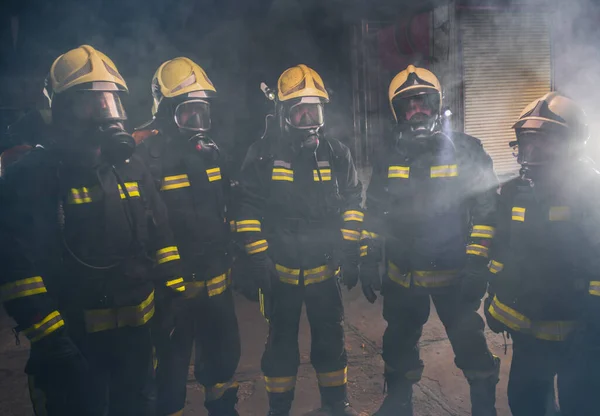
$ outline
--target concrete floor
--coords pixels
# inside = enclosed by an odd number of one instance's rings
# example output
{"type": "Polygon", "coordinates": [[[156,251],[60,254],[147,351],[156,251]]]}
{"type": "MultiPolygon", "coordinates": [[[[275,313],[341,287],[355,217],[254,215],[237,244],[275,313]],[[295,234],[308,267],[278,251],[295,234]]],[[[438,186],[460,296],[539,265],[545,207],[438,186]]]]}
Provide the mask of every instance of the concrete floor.
{"type": "MultiPolygon", "coordinates": [[[[349,355],[349,390],[352,403],[358,410],[370,413],[374,412],[382,401],[383,379],[383,363],[380,357],[381,339],[385,326],[381,313],[381,301],[372,306],[363,298],[359,287],[350,292],[344,291],[346,310],[346,342],[349,355]]],[[[421,353],[426,365],[422,381],[415,387],[415,414],[421,416],[470,415],[468,385],[461,372],[454,366],[452,350],[443,328],[432,306],[432,314],[425,328],[421,343],[421,353]]],[[[265,415],[268,408],[265,389],[260,370],[260,360],[268,328],[258,311],[258,306],[238,296],[236,305],[242,334],[242,356],[237,376],[241,384],[238,407],[241,415],[265,415]]],[[[22,344],[16,347],[9,317],[3,316],[0,320],[0,416],[28,416],[33,414],[29,402],[26,379],[22,371],[28,355],[27,341],[22,339],[22,344]]],[[[307,321],[303,319],[300,330],[301,365],[298,376],[296,395],[292,415],[300,415],[320,405],[315,374],[309,362],[310,333],[307,321]]],[[[504,342],[502,337],[487,331],[492,351],[502,358],[501,379],[498,389],[498,416],[510,415],[506,397],[506,386],[511,354],[510,342],[508,346],[508,355],[504,355],[504,342]]],[[[202,389],[194,382],[191,367],[188,388],[188,400],[185,411],[185,415],[205,415],[202,389]]]]}

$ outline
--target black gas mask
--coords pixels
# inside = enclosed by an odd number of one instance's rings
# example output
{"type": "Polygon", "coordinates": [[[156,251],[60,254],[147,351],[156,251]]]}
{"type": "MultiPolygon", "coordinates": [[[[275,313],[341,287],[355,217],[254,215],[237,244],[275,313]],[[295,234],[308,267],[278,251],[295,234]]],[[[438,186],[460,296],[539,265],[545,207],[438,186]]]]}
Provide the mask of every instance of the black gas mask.
{"type": "Polygon", "coordinates": [[[413,95],[401,96],[396,96],[392,102],[397,119],[398,128],[404,138],[414,138],[418,139],[430,137],[439,130],[439,118],[440,98],[438,93],[425,92],[421,92],[413,95]]]}
{"type": "Polygon", "coordinates": [[[58,94],[53,98],[52,105],[53,122],[60,131],[63,138],[58,145],[66,154],[76,158],[81,158],[81,163],[88,164],[96,164],[103,160],[111,164],[120,163],[130,158],[135,149],[135,142],[132,136],[125,131],[124,123],[127,119],[126,113],[117,91],[85,90],[76,90],[58,94]]]}
{"type": "Polygon", "coordinates": [[[324,124],[324,114],[323,101],[317,97],[304,97],[297,100],[282,103],[280,107],[280,116],[282,130],[291,140],[293,147],[298,150],[303,150],[314,151],[318,148],[321,130],[324,124]]]}
{"type": "Polygon", "coordinates": [[[546,172],[554,171],[569,158],[570,152],[569,142],[566,129],[554,129],[550,130],[530,129],[516,129],[517,140],[515,144],[518,146],[518,163],[522,166],[521,175],[531,177],[533,176],[538,177],[546,172]]]}

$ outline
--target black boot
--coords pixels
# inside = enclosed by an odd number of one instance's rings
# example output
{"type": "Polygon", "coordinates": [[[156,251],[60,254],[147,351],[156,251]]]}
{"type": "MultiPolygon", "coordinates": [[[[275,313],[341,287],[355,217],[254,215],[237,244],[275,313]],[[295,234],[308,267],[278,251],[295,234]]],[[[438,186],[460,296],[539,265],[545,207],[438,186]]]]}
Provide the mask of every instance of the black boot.
{"type": "Polygon", "coordinates": [[[496,416],[497,414],[495,406],[496,396],[496,386],[499,380],[499,372],[500,360],[498,357],[494,357],[495,363],[495,367],[489,374],[481,373],[476,373],[464,372],[470,385],[470,392],[472,407],[472,416],[496,416]]]}
{"type": "Polygon", "coordinates": [[[294,390],[288,392],[282,393],[268,393],[269,401],[269,411],[267,416],[289,416],[294,396],[294,390]]]}
{"type": "Polygon", "coordinates": [[[385,377],[387,388],[387,394],[382,404],[377,412],[372,416],[413,416],[413,411],[412,399],[413,391],[413,385],[417,380],[409,380],[396,374],[386,374],[385,377]]]}
{"type": "Polygon", "coordinates": [[[321,399],[321,408],[308,413],[304,416],[358,416],[361,414],[354,409],[353,409],[348,400],[347,395],[347,385],[331,387],[320,387],[321,399]]]}
{"type": "Polygon", "coordinates": [[[238,400],[237,395],[239,387],[227,389],[225,392],[219,399],[205,402],[205,406],[208,411],[208,416],[239,416],[239,415],[235,408],[238,400]]]}

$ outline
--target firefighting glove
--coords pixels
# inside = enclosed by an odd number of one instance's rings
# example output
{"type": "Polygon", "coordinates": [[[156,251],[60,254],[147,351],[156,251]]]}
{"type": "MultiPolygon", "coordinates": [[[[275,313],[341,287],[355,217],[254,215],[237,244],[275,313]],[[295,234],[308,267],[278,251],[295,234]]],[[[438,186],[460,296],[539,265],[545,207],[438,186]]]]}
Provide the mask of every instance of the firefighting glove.
{"type": "Polygon", "coordinates": [[[350,290],[358,284],[359,278],[359,263],[360,255],[358,242],[353,242],[345,241],[341,248],[341,282],[350,290]]]}
{"type": "Polygon", "coordinates": [[[32,343],[31,348],[30,357],[25,369],[26,373],[34,376],[45,382],[53,382],[60,383],[71,386],[76,386],[80,383],[83,383],[86,378],[88,369],[88,365],[87,361],[78,348],[67,334],[65,330],[60,330],[36,342],[32,343]]]}
{"type": "Polygon", "coordinates": [[[272,282],[279,277],[275,265],[266,252],[262,252],[249,256],[248,277],[253,283],[252,292],[248,294],[247,298],[254,301],[258,300],[261,313],[268,322],[271,316],[272,306],[272,282]]]}
{"type": "Polygon", "coordinates": [[[365,297],[370,303],[374,303],[377,298],[376,292],[381,290],[381,280],[379,270],[379,263],[370,261],[364,263],[360,265],[360,278],[362,286],[362,290],[365,297]]]}
{"type": "Polygon", "coordinates": [[[165,286],[157,285],[155,292],[155,315],[153,319],[154,323],[153,328],[161,334],[168,334],[169,338],[172,336],[176,325],[176,318],[182,307],[182,303],[184,300],[183,294],[186,292],[179,292],[165,286]]]}
{"type": "Polygon", "coordinates": [[[502,323],[495,318],[489,311],[491,305],[495,294],[490,291],[487,298],[484,301],[484,313],[488,327],[495,333],[501,333],[507,331],[508,328],[502,323]]]}
{"type": "Polygon", "coordinates": [[[463,270],[461,285],[461,301],[467,303],[476,302],[480,302],[487,290],[488,284],[488,279],[487,258],[479,256],[469,256],[465,267],[463,270]]]}

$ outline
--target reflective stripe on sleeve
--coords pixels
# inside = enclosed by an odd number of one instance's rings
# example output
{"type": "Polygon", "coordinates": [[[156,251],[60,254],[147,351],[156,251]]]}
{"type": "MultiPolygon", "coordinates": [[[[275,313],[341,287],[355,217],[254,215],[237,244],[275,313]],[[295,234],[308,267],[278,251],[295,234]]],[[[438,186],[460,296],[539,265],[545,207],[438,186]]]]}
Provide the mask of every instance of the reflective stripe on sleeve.
{"type": "Polygon", "coordinates": [[[252,243],[246,244],[245,247],[247,254],[255,254],[266,251],[268,248],[268,244],[267,240],[262,239],[252,243]]]}
{"type": "Polygon", "coordinates": [[[236,221],[235,226],[236,232],[261,232],[261,222],[258,220],[243,220],[241,221],[236,221]]]}
{"type": "Polygon", "coordinates": [[[177,291],[178,292],[183,292],[186,290],[185,285],[184,279],[181,277],[174,279],[166,282],[165,285],[173,290],[177,291]]]}
{"type": "Polygon", "coordinates": [[[344,240],[351,241],[359,241],[361,233],[358,231],[351,230],[345,229],[341,229],[342,235],[344,240]]]}
{"type": "Polygon", "coordinates": [[[178,189],[191,186],[189,179],[187,174],[183,174],[179,175],[169,176],[163,178],[161,189],[159,190],[163,191],[178,189]]]}
{"type": "Polygon", "coordinates": [[[336,274],[326,265],[315,268],[304,270],[304,285],[306,286],[308,285],[322,282],[332,277],[336,274]]]}
{"type": "Polygon", "coordinates": [[[67,204],[78,204],[91,203],[95,198],[91,197],[96,193],[91,188],[85,187],[80,188],[71,188],[67,200],[67,204]]]}
{"type": "Polygon", "coordinates": [[[3,302],[15,299],[39,294],[48,292],[41,276],[36,276],[11,282],[0,286],[0,298],[3,302]]]}
{"type": "Polygon", "coordinates": [[[32,343],[38,341],[54,332],[65,325],[65,323],[62,317],[58,311],[54,311],[37,323],[26,329],[23,332],[32,343]]]}
{"type": "Polygon", "coordinates": [[[295,388],[296,380],[296,376],[284,377],[270,377],[264,376],[267,392],[272,393],[283,393],[291,391],[295,388]]]}
{"type": "Polygon", "coordinates": [[[332,179],[331,169],[327,168],[328,169],[324,169],[320,168],[318,172],[315,168],[315,170],[313,170],[313,177],[314,181],[319,182],[322,178],[322,181],[331,181],[332,179]],[[319,178],[319,174],[320,172],[320,176],[319,178]]]}
{"type": "Polygon", "coordinates": [[[206,171],[209,182],[217,181],[222,179],[220,167],[216,167],[216,168],[207,169],[206,171]]]}
{"type": "Polygon", "coordinates": [[[411,277],[410,273],[402,273],[398,267],[392,262],[388,262],[388,277],[394,282],[406,288],[410,287],[410,281],[411,277]]]}
{"type": "Polygon", "coordinates": [[[512,210],[512,220],[515,221],[524,222],[526,209],[523,207],[513,207],[512,210]]]}
{"type": "Polygon", "coordinates": [[[282,265],[276,264],[276,269],[278,273],[280,281],[288,284],[295,285],[299,285],[300,269],[296,269],[288,268],[282,265]]]}
{"type": "MultiPolygon", "coordinates": [[[[125,182],[124,184],[128,194],[130,198],[139,197],[140,197],[139,186],[137,182],[125,182]]],[[[126,199],[126,196],[122,189],[120,184],[119,183],[118,187],[121,199],[126,199]]]]}
{"type": "Polygon", "coordinates": [[[177,246],[170,246],[157,251],[156,254],[156,259],[158,264],[161,264],[176,260],[180,260],[180,257],[177,246]]]}
{"type": "Polygon", "coordinates": [[[293,170],[289,169],[281,168],[273,168],[272,175],[272,180],[275,181],[286,181],[293,182],[294,178],[294,174],[293,170]]]}
{"type": "Polygon", "coordinates": [[[430,177],[433,178],[450,177],[454,177],[458,176],[458,168],[456,164],[452,165],[431,166],[430,171],[430,177]]]}
{"type": "Polygon", "coordinates": [[[495,228],[491,226],[479,225],[474,225],[471,233],[471,237],[476,238],[485,238],[492,239],[494,236],[495,232],[495,228]]]}
{"type": "Polygon", "coordinates": [[[363,239],[379,239],[380,237],[379,235],[373,232],[365,231],[367,230],[362,230],[360,238],[363,239]]]}
{"type": "Polygon", "coordinates": [[[239,387],[239,384],[235,381],[230,381],[223,383],[218,383],[214,385],[207,388],[205,386],[205,401],[207,402],[214,401],[220,399],[224,395],[227,390],[231,389],[235,389],[239,387]]]}
{"type": "Polygon", "coordinates": [[[409,179],[410,167],[404,166],[389,166],[388,171],[388,178],[398,178],[409,179]]]}
{"type": "Polygon", "coordinates": [[[347,367],[344,367],[343,369],[336,371],[325,373],[317,373],[318,382],[320,387],[335,387],[342,386],[347,384],[347,367]]]}
{"type": "Polygon", "coordinates": [[[361,246],[360,247],[360,257],[366,257],[368,254],[368,247],[367,245],[363,245],[361,246]]]}
{"type": "Polygon", "coordinates": [[[153,290],[146,299],[138,305],[104,309],[94,309],[84,311],[84,318],[87,332],[91,333],[124,327],[134,327],[146,324],[153,316],[155,311],[154,296],[153,290]]]}
{"type": "Polygon", "coordinates": [[[489,248],[482,245],[475,244],[471,244],[467,246],[466,253],[470,255],[482,256],[487,258],[489,253],[489,248]]]}
{"type": "Polygon", "coordinates": [[[230,282],[229,277],[229,271],[213,278],[207,281],[206,284],[208,295],[210,297],[216,296],[226,291],[229,286],[230,282]]]}
{"type": "Polygon", "coordinates": [[[504,267],[504,264],[495,260],[491,260],[489,264],[488,263],[488,268],[491,273],[496,274],[502,271],[504,267]]]}
{"type": "Polygon", "coordinates": [[[596,296],[600,296],[600,281],[590,281],[589,286],[589,293],[592,295],[596,296]]]}
{"type": "Polygon", "coordinates": [[[364,218],[364,213],[354,210],[348,210],[343,213],[343,221],[348,222],[348,221],[352,221],[363,222],[364,218]]]}

